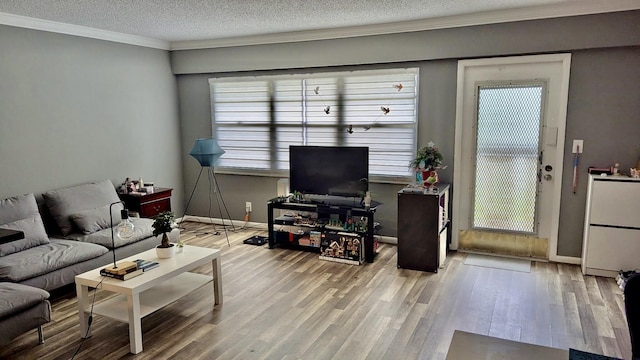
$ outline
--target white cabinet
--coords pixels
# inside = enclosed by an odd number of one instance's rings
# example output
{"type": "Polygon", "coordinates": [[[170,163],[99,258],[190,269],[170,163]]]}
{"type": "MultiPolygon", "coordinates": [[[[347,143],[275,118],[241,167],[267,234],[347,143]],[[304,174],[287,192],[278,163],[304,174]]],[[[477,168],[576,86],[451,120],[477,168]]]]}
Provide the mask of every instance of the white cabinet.
{"type": "Polygon", "coordinates": [[[614,277],[619,270],[627,270],[640,269],[640,179],[618,176],[611,176],[603,177],[596,175],[590,175],[589,179],[586,206],[582,258],[582,270],[584,274],[614,277]]]}

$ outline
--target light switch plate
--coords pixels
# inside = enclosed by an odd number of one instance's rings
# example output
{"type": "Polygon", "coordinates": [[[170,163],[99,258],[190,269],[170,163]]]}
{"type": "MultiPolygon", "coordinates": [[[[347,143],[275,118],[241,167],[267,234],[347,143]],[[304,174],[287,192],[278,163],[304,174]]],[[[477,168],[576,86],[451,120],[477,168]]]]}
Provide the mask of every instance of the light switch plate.
{"type": "Polygon", "coordinates": [[[583,142],[583,140],[573,140],[572,153],[582,153],[584,149],[583,142]]]}

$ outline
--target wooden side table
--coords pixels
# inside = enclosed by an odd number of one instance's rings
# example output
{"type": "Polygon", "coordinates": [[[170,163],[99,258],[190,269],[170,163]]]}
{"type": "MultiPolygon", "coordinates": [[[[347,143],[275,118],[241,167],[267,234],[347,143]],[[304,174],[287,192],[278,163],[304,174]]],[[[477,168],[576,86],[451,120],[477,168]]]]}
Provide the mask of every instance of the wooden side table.
{"type": "Polygon", "coordinates": [[[155,187],[153,193],[137,193],[119,194],[120,199],[124,201],[127,207],[131,211],[135,211],[139,213],[140,217],[150,218],[164,211],[171,211],[171,204],[170,200],[172,191],[172,188],[165,188],[155,187]]]}

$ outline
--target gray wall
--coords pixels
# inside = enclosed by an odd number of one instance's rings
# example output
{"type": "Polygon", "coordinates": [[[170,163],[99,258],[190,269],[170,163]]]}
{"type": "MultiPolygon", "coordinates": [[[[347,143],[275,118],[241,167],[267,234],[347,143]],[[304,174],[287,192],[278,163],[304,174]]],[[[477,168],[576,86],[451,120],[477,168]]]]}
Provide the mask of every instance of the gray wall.
{"type": "MultiPolygon", "coordinates": [[[[454,139],[456,79],[457,61],[445,60],[426,63],[404,63],[400,66],[420,66],[419,93],[433,95],[423,98],[418,115],[420,119],[419,137],[424,144],[432,140],[454,139]]],[[[210,96],[208,78],[221,74],[195,74],[178,76],[178,84],[180,104],[180,115],[182,127],[185,180],[185,196],[187,200],[195,185],[200,167],[196,160],[188,155],[196,138],[212,136],[210,96]]],[[[253,209],[251,216],[252,221],[267,222],[267,201],[277,196],[277,177],[247,176],[216,174],[220,189],[232,219],[243,219],[246,201],[251,201],[253,209]]],[[[385,235],[396,236],[396,193],[405,185],[399,184],[385,184],[373,183],[370,188],[374,200],[384,203],[376,213],[375,219],[383,225],[385,235]]],[[[204,172],[187,211],[189,215],[209,216],[209,199],[207,195],[209,183],[204,172]]],[[[439,172],[441,182],[450,182],[452,178],[452,166],[439,172]]],[[[443,143],[443,156],[447,159],[453,159],[453,147],[443,143]]],[[[212,198],[211,214],[214,218],[220,216],[215,198],[212,198]]],[[[356,67],[340,67],[339,70],[350,70],[356,67]]],[[[298,70],[289,70],[278,73],[294,73],[298,70]]],[[[260,72],[249,72],[242,75],[256,75],[260,72]]],[[[323,70],[336,71],[335,67],[323,70]]],[[[371,66],[368,68],[378,68],[381,66],[371,66]]]]}
{"type": "Polygon", "coordinates": [[[640,156],[640,46],[634,47],[586,50],[574,52],[572,58],[567,120],[563,182],[559,234],[558,253],[564,255],[580,256],[581,252],[587,185],[587,170],[588,166],[609,167],[618,161],[622,172],[628,174],[631,167],[636,167],[640,156]],[[579,187],[573,195],[573,157],[571,153],[572,139],[584,139],[584,152],[580,158],[579,187]]]}
{"type": "Polygon", "coordinates": [[[183,204],[183,185],[176,80],[171,71],[169,52],[85,38],[0,25],[0,199],[29,192],[38,194],[51,189],[107,178],[118,184],[127,177],[141,177],[160,186],[175,188],[174,204],[183,204]]]}
{"type": "MultiPolygon", "coordinates": [[[[183,137],[185,192],[191,191],[200,166],[186,155],[196,137],[211,136],[209,92],[207,78],[215,76],[245,74],[257,74],[259,70],[281,70],[276,72],[295,72],[301,69],[335,70],[352,65],[385,63],[389,66],[420,66],[419,129],[419,147],[432,140],[441,147],[448,169],[441,172],[441,182],[451,182],[453,162],[457,59],[571,51],[574,57],[572,62],[565,157],[558,255],[577,257],[581,255],[582,232],[586,184],[582,180],[577,194],[572,194],[570,139],[584,139],[586,151],[583,155],[581,173],[585,179],[587,165],[607,166],[616,161],[621,162],[623,170],[635,164],[640,154],[637,137],[640,132],[640,63],[640,11],[606,14],[469,27],[461,28],[332,40],[195,50],[175,51],[171,53],[173,71],[178,75],[178,89],[181,107],[180,115],[183,137]]],[[[276,195],[276,178],[249,176],[218,175],[225,200],[234,219],[242,219],[245,201],[253,201],[252,221],[266,221],[266,200],[276,195]]],[[[396,193],[402,186],[387,184],[372,184],[374,198],[384,203],[376,217],[384,226],[383,235],[396,235],[396,193]]],[[[200,186],[190,207],[189,214],[206,216],[208,211],[206,187],[200,186]]],[[[219,216],[214,204],[213,216],[219,216]]]]}
{"type": "MultiPolygon", "coordinates": [[[[419,108],[419,146],[433,141],[440,146],[449,168],[440,173],[443,183],[452,180],[457,59],[467,58],[557,52],[573,52],[570,87],[558,254],[580,257],[586,186],[584,175],[576,194],[571,191],[571,139],[584,139],[586,150],[582,157],[581,175],[591,165],[606,166],[619,161],[624,170],[636,164],[640,151],[640,100],[640,11],[627,12],[346,39],[169,52],[109,42],[0,25],[0,180],[0,198],[31,192],[38,193],[55,188],[106,178],[119,182],[126,177],[142,177],[159,185],[174,188],[173,206],[176,213],[181,216],[200,167],[188,154],[195,138],[211,136],[208,78],[213,76],[262,73],[258,71],[299,72],[313,68],[318,71],[348,69],[361,64],[371,67],[418,66],[421,74],[419,108]]],[[[243,218],[245,201],[253,201],[252,221],[266,221],[266,201],[276,195],[276,177],[219,175],[217,179],[233,219],[243,218]]],[[[403,186],[395,184],[371,184],[374,198],[384,203],[376,217],[384,226],[383,235],[396,235],[396,192],[403,186]]],[[[208,215],[207,180],[202,179],[188,213],[203,216],[208,215]]],[[[220,216],[214,203],[211,215],[220,216]]]]}

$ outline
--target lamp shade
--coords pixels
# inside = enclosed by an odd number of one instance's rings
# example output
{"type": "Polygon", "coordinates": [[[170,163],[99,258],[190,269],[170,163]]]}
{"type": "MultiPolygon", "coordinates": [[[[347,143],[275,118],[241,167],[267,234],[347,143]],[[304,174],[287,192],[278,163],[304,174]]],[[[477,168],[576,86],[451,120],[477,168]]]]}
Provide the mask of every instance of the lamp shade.
{"type": "Polygon", "coordinates": [[[195,158],[199,162],[201,166],[213,166],[217,160],[221,156],[226,152],[218,145],[218,144],[215,138],[199,138],[196,139],[193,147],[189,154],[195,158]]]}

